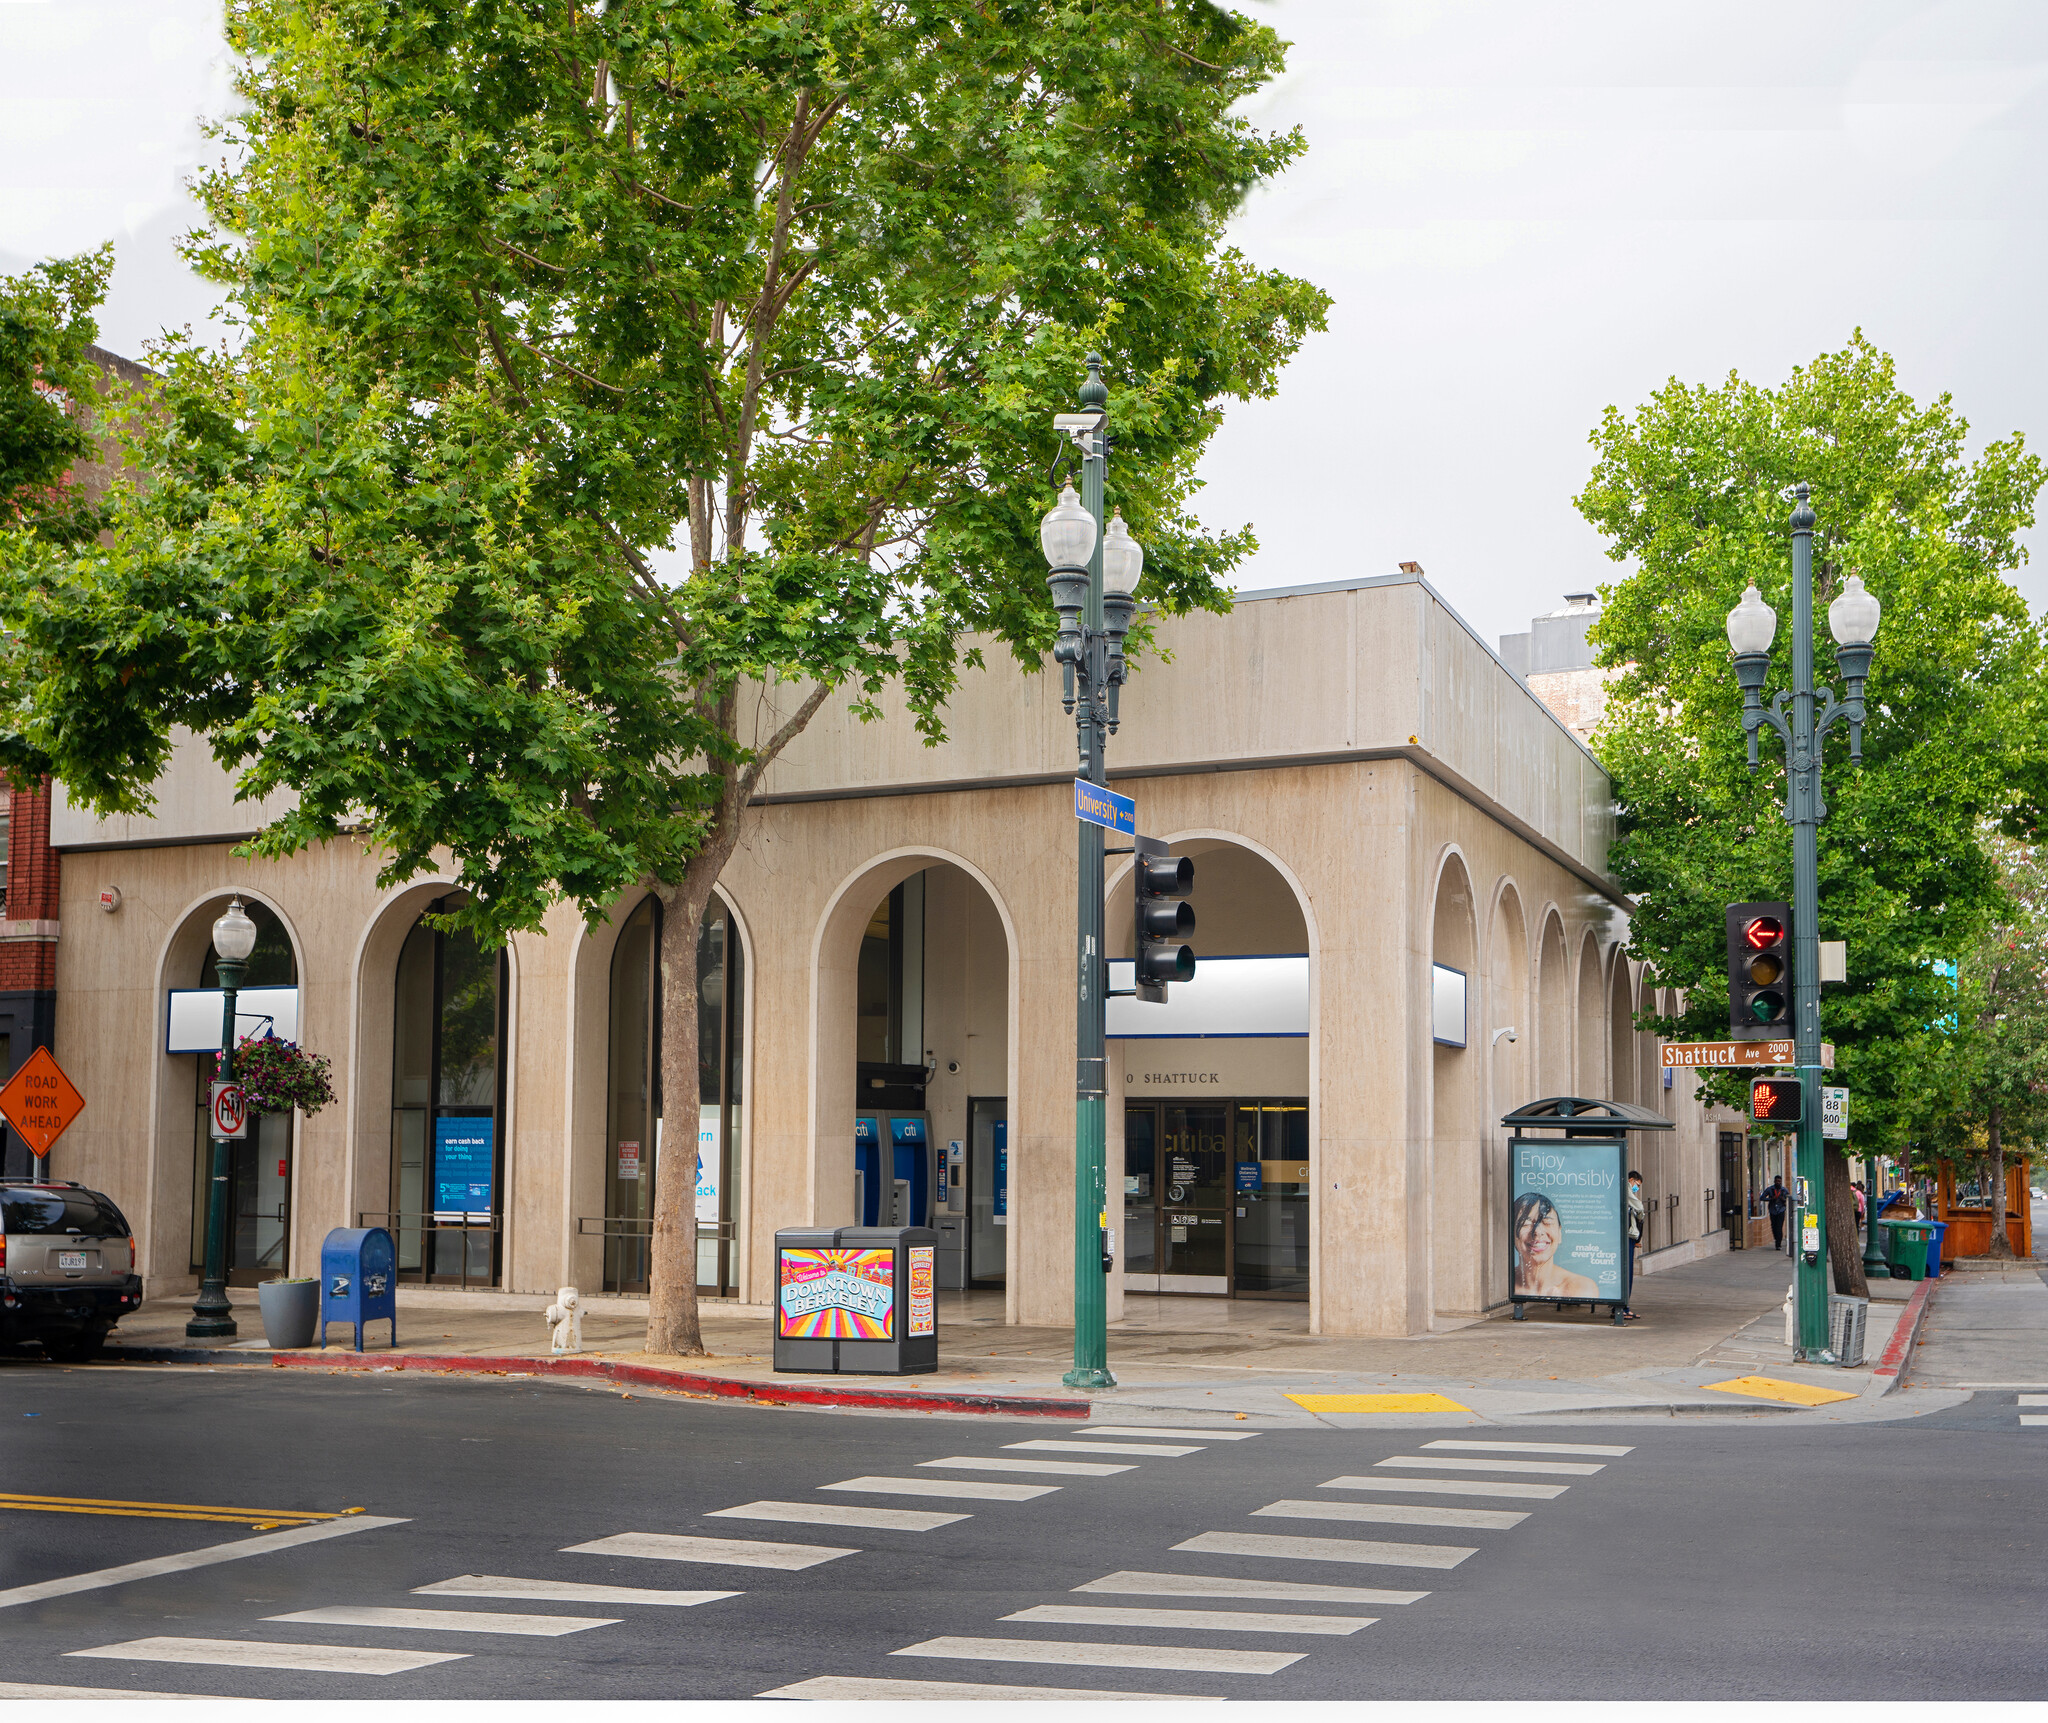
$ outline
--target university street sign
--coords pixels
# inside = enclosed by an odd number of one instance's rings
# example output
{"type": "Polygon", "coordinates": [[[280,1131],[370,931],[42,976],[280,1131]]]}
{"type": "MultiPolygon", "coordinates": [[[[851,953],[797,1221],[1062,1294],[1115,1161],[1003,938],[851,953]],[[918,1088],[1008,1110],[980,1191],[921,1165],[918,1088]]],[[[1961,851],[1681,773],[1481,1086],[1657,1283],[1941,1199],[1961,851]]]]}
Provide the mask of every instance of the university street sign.
{"type": "Polygon", "coordinates": [[[1098,825],[1109,831],[1125,835],[1135,835],[1135,800],[1078,778],[1074,783],[1076,819],[1098,825]]]}
{"type": "MultiPolygon", "coordinates": [[[[1735,1041],[1660,1045],[1660,1063],[1663,1068],[1725,1067],[1793,1067],[1795,1063],[1795,1042],[1790,1038],[1756,1041],[1735,1041]]],[[[1833,1044],[1822,1044],[1821,1065],[1829,1070],[1835,1066],[1833,1044]]]]}

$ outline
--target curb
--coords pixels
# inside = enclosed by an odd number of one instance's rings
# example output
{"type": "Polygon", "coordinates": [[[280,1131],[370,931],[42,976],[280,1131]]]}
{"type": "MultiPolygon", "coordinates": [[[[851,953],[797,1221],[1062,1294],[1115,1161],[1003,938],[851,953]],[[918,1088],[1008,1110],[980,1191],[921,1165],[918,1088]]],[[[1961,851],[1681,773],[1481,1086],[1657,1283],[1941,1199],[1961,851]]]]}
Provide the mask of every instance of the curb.
{"type": "Polygon", "coordinates": [[[106,1348],[101,1355],[115,1362],[166,1362],[245,1365],[334,1371],[413,1371],[426,1374],[591,1378],[700,1396],[776,1405],[883,1409],[1086,1420],[1093,1409],[1089,1400],[877,1388],[823,1387],[728,1378],[649,1365],[614,1362],[598,1357],[449,1356],[396,1353],[254,1353],[220,1349],[158,1347],[106,1348]]]}
{"type": "Polygon", "coordinates": [[[1909,1300],[1872,1374],[1873,1398],[1880,1398],[1896,1387],[1923,1318],[1932,1292],[1939,1281],[1924,1278],[1919,1284],[1909,1300]]]}

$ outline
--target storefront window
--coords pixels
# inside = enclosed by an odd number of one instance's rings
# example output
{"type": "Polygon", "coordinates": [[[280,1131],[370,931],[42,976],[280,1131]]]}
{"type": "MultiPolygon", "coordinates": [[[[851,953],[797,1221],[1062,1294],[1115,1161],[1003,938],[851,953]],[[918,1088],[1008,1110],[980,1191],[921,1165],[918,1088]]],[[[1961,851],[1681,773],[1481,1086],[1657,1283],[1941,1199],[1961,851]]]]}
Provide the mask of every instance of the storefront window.
{"type": "Polygon", "coordinates": [[[438,931],[421,922],[409,934],[400,955],[394,1001],[392,1215],[400,1272],[424,1279],[490,1285],[496,1281],[503,1209],[502,1068],[503,953],[484,951],[472,933],[438,931]]]}

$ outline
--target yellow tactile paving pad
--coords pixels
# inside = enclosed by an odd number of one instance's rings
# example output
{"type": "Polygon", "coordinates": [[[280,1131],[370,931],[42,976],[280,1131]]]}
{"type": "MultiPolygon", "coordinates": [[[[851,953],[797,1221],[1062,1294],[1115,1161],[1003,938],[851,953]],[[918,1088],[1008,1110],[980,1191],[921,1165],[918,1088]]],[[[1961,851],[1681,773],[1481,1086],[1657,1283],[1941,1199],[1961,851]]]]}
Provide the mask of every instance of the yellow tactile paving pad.
{"type": "Polygon", "coordinates": [[[1351,1413],[1355,1414],[1467,1412],[1471,1409],[1442,1395],[1433,1393],[1398,1393],[1394,1394],[1289,1394],[1285,1397],[1313,1413],[1351,1413]]]}
{"type": "Polygon", "coordinates": [[[1707,1389],[1811,1407],[1858,1398],[1856,1394],[1800,1383],[1760,1376],[1746,1376],[1703,1386],[1707,1389]]]}

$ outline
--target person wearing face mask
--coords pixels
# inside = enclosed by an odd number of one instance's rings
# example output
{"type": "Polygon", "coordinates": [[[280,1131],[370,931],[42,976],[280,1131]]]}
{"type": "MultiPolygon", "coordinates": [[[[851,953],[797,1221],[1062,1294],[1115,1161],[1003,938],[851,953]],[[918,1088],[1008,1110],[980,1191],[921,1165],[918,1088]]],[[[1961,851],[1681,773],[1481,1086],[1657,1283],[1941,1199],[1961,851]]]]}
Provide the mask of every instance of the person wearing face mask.
{"type": "MultiPolygon", "coordinates": [[[[1627,1263],[1624,1284],[1624,1299],[1632,1296],[1634,1263],[1639,1243],[1645,1234],[1647,1214],[1642,1189],[1642,1174],[1632,1168],[1628,1174],[1627,1215],[1627,1263]]],[[[1637,1313],[1625,1302],[1620,1313],[1625,1319],[1634,1320],[1637,1313]]]]}

